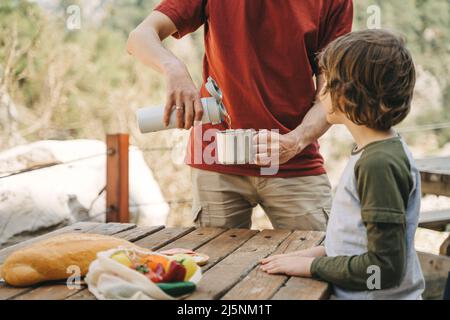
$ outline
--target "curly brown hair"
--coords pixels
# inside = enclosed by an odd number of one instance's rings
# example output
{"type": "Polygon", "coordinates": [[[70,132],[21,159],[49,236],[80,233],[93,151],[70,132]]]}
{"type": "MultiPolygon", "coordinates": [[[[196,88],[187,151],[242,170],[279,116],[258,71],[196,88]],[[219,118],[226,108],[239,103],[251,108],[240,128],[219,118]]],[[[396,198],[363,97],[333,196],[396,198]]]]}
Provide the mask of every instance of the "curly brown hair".
{"type": "Polygon", "coordinates": [[[385,30],[366,30],[350,33],[335,40],[326,47],[319,57],[319,65],[326,78],[325,92],[330,93],[334,111],[338,109],[342,112],[353,122],[359,125],[364,125],[370,128],[384,131],[401,122],[409,114],[416,79],[414,63],[410,53],[405,46],[404,39],[385,30]]]}

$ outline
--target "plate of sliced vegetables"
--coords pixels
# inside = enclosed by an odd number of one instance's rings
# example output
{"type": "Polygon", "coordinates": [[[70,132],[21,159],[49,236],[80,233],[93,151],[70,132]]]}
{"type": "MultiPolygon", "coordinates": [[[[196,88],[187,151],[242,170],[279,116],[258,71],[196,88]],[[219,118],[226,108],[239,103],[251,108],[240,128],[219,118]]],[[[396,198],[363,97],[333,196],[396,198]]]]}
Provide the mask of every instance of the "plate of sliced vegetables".
{"type": "Polygon", "coordinates": [[[120,297],[127,299],[136,298],[144,296],[153,299],[178,299],[186,296],[195,291],[196,285],[202,276],[200,267],[195,259],[196,253],[190,250],[183,249],[171,250],[168,256],[159,252],[143,251],[136,249],[118,248],[98,253],[98,259],[91,264],[86,280],[90,291],[98,297],[108,299],[120,297]]]}

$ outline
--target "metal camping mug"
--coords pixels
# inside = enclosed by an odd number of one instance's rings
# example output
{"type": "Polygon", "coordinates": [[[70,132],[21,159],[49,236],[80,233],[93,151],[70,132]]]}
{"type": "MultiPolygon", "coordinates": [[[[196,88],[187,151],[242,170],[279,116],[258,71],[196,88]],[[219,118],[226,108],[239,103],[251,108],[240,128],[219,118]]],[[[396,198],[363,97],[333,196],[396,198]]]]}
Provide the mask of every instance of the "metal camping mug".
{"type": "MultiPolygon", "coordinates": [[[[223,97],[220,89],[215,81],[210,76],[206,82],[205,87],[212,97],[205,97],[200,99],[203,107],[203,111],[202,124],[211,124],[215,125],[221,123],[226,120],[227,114],[226,109],[222,102],[223,97]]],[[[169,123],[169,124],[166,128],[163,123],[164,106],[158,106],[156,107],[145,107],[138,110],[136,114],[139,127],[141,133],[147,133],[170,129],[177,128],[177,123],[176,119],[177,117],[176,112],[172,112],[169,123]]]]}
{"type": "Polygon", "coordinates": [[[256,131],[252,129],[239,129],[235,130],[230,130],[220,131],[216,133],[217,151],[217,159],[220,164],[228,165],[247,164],[254,163],[255,154],[253,148],[253,138],[256,133],[256,131]]]}

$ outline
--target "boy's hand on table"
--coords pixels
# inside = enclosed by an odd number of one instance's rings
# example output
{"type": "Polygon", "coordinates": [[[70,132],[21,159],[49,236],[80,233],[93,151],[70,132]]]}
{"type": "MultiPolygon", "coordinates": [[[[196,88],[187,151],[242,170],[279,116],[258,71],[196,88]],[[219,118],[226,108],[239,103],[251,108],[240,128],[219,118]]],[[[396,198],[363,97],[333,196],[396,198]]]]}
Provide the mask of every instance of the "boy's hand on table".
{"type": "Polygon", "coordinates": [[[311,266],[314,259],[313,257],[302,257],[302,256],[286,254],[287,255],[278,255],[266,258],[261,261],[261,269],[266,272],[270,274],[285,274],[290,276],[311,277],[311,266]]]}
{"type": "Polygon", "coordinates": [[[317,247],[312,247],[307,249],[294,251],[292,252],[281,254],[275,255],[265,258],[261,260],[262,263],[266,263],[276,258],[281,257],[290,256],[311,257],[321,257],[326,256],[326,252],[324,247],[322,246],[315,246],[317,247]]]}

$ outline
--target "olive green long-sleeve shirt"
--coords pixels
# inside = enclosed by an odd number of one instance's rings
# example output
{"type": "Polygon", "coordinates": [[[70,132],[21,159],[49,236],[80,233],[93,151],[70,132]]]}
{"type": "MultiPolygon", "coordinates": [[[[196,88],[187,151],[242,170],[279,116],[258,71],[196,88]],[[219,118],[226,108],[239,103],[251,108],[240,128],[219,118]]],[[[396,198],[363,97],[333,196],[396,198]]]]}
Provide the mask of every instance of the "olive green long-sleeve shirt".
{"type": "MultiPolygon", "coordinates": [[[[410,164],[398,137],[373,143],[358,152],[364,151],[354,166],[354,175],[356,191],[360,205],[361,220],[366,229],[367,241],[367,252],[360,254],[330,257],[319,257],[314,260],[311,267],[312,275],[334,284],[344,289],[357,291],[368,290],[367,280],[370,275],[367,269],[371,266],[378,266],[381,271],[381,290],[396,286],[400,283],[405,269],[407,251],[406,246],[406,221],[405,217],[410,193],[413,187],[413,183],[410,171],[410,164]]],[[[350,197],[354,195],[349,191],[338,194],[350,197]]],[[[348,199],[336,199],[341,202],[348,199]]],[[[339,234],[332,238],[339,239],[339,234]]],[[[339,214],[345,215],[345,211],[339,214]]]]}

